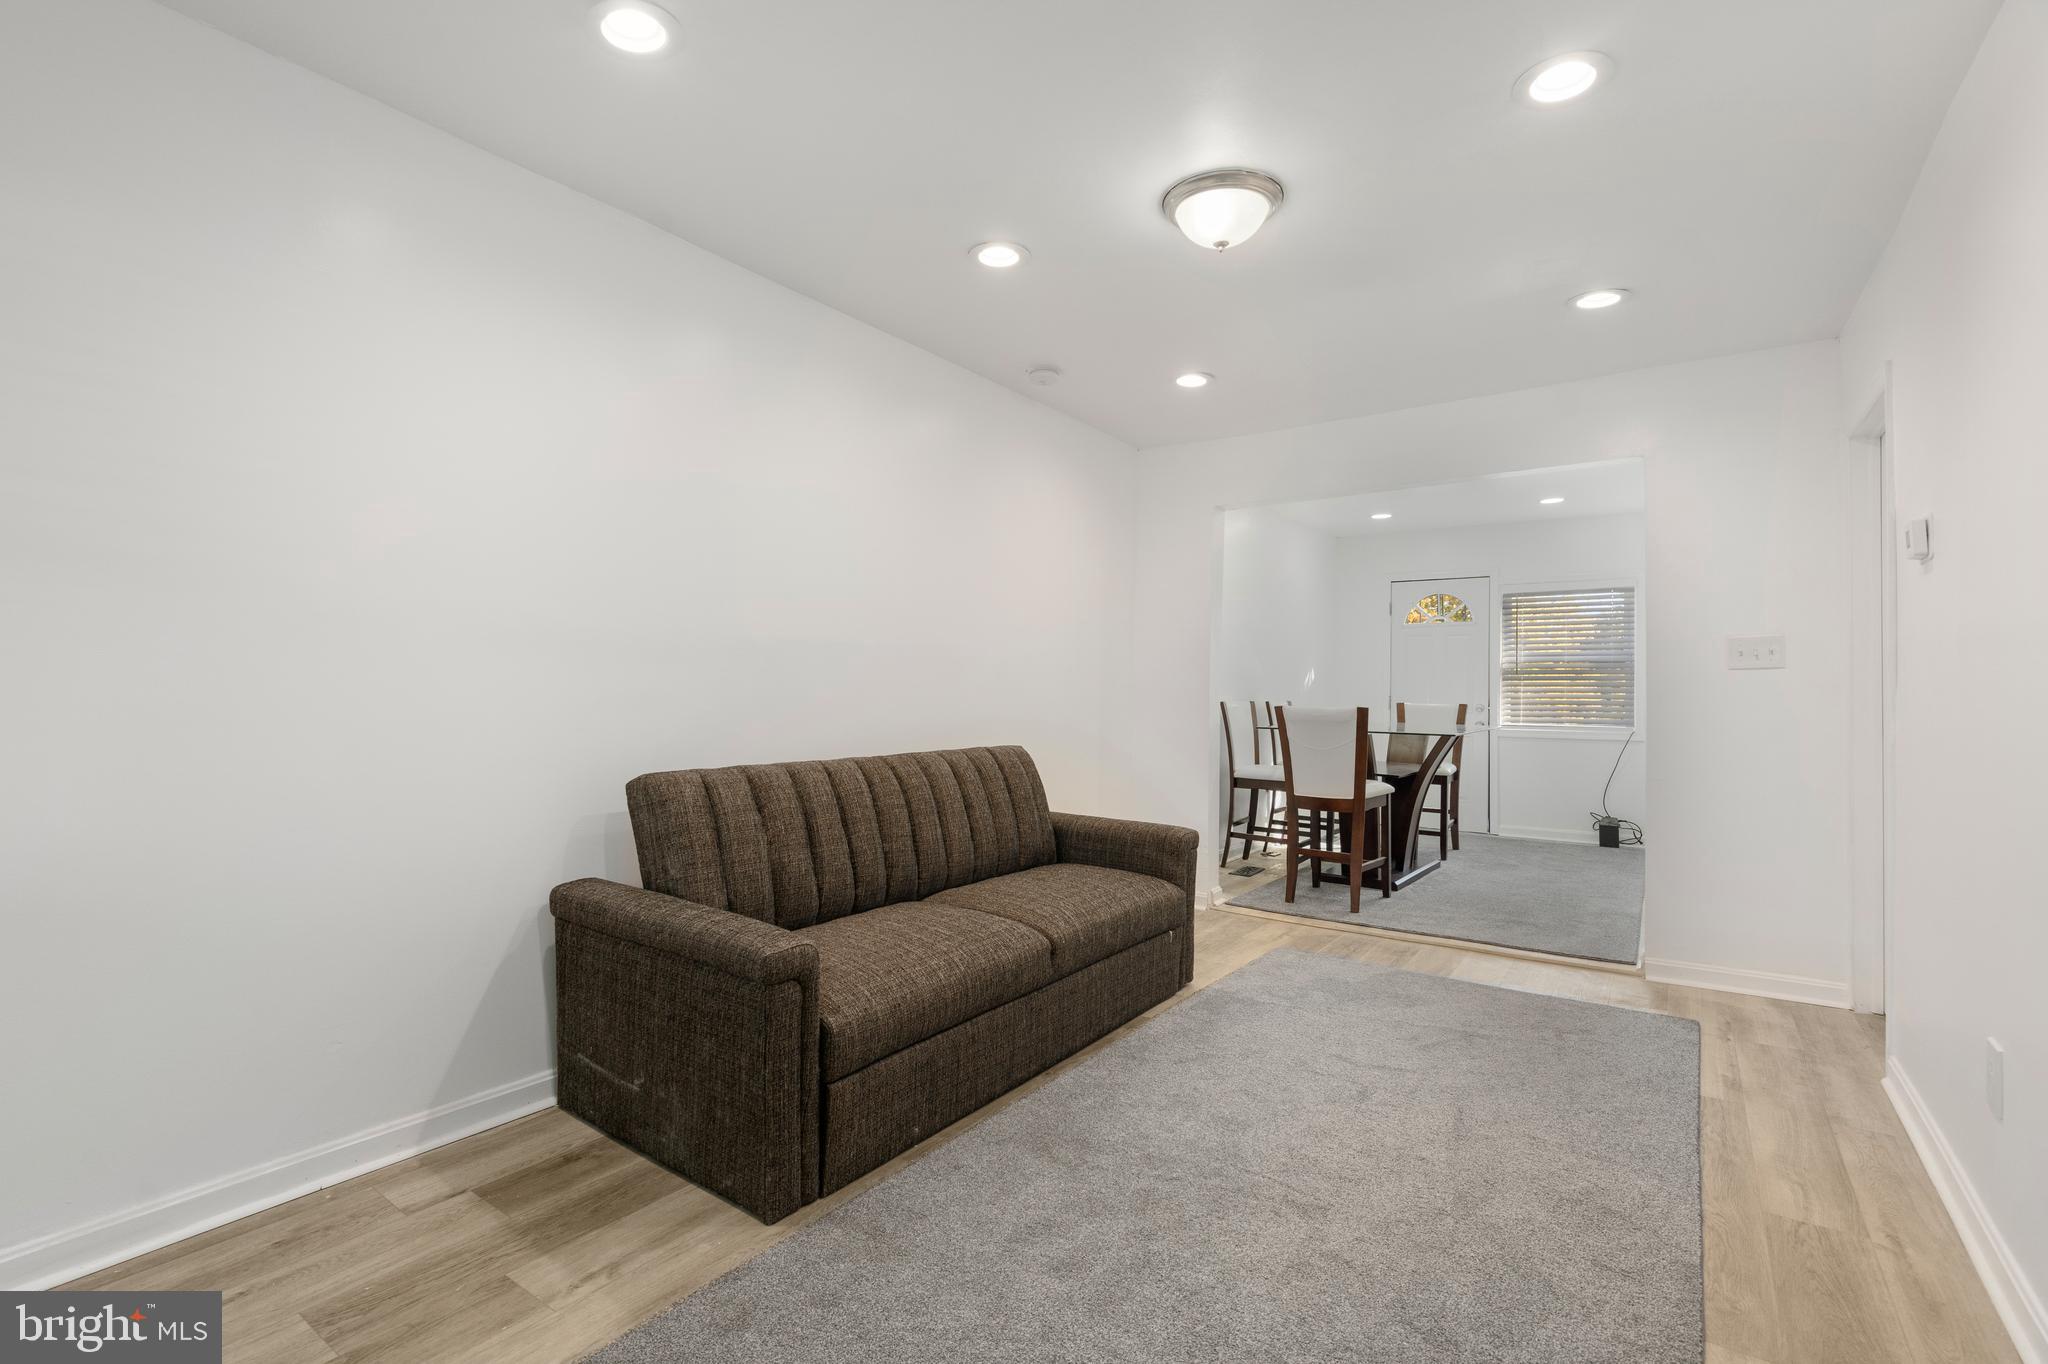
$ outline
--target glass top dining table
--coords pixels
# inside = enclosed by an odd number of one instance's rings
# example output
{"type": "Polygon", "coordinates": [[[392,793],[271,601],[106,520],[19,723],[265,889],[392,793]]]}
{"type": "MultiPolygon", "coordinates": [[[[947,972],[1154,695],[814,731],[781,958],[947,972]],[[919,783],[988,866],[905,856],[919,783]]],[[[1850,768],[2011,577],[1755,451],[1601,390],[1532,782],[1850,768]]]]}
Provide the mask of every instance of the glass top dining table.
{"type": "MultiPolygon", "coordinates": [[[[1369,716],[1366,730],[1373,735],[1412,735],[1416,736],[1460,738],[1489,731],[1493,726],[1486,722],[1470,722],[1463,724],[1434,724],[1422,722],[1380,721],[1369,716]]],[[[1253,727],[1263,732],[1278,733],[1278,723],[1260,723],[1253,727]]]]}
{"type": "Polygon", "coordinates": [[[1368,718],[1367,732],[1376,735],[1408,735],[1457,739],[1488,731],[1492,726],[1485,722],[1470,722],[1463,724],[1434,724],[1422,722],[1384,722],[1368,718]]]}
{"type": "MultiPolygon", "coordinates": [[[[1395,787],[1390,810],[1392,830],[1391,867],[1394,888],[1399,889],[1436,871],[1444,864],[1440,859],[1420,863],[1417,855],[1421,821],[1431,784],[1462,739],[1488,732],[1492,726],[1484,720],[1445,724],[1422,721],[1380,721],[1368,714],[1366,731],[1374,736],[1419,738],[1432,741],[1417,761],[1393,760],[1376,764],[1372,776],[1395,787]]],[[[1341,833],[1348,838],[1348,827],[1341,833]]]]}
{"type": "MultiPolygon", "coordinates": [[[[1487,732],[1493,727],[1483,720],[1449,724],[1378,719],[1390,711],[1368,711],[1366,731],[1374,736],[1422,738],[1432,740],[1420,761],[1393,761],[1375,764],[1374,777],[1395,787],[1390,813],[1393,832],[1391,854],[1394,887],[1398,889],[1435,871],[1444,864],[1439,860],[1418,864],[1417,851],[1422,813],[1430,786],[1444,762],[1457,747],[1459,740],[1487,732]]],[[[1254,729],[1267,734],[1278,752],[1278,720],[1260,723],[1254,710],[1254,729]]],[[[1348,827],[1341,829],[1342,836],[1348,839],[1348,827]]]]}

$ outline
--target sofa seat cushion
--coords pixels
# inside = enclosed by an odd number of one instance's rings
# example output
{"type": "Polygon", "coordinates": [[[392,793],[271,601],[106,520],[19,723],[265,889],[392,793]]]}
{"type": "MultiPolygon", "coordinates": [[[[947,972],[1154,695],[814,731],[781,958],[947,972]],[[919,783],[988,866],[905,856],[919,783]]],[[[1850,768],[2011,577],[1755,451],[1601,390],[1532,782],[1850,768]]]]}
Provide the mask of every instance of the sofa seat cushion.
{"type": "Polygon", "coordinates": [[[1172,883],[1147,875],[1091,865],[1059,863],[1042,866],[942,891],[924,903],[951,905],[1002,918],[1036,931],[1051,942],[1053,970],[1058,977],[1069,974],[1146,940],[1183,927],[1187,910],[1186,894],[1172,883]]]}
{"type": "Polygon", "coordinates": [[[820,1065],[826,1082],[837,1080],[891,1054],[1034,991],[1055,978],[1047,937],[1019,922],[962,907],[925,901],[892,904],[796,930],[794,935],[815,945],[819,956],[820,1065]]]}

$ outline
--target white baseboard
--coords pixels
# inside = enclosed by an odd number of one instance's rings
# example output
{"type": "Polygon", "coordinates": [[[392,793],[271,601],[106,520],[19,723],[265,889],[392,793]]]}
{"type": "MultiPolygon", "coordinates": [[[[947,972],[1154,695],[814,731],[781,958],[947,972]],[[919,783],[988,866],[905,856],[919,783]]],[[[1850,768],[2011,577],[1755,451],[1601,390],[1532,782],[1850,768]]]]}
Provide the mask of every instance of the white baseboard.
{"type": "Polygon", "coordinates": [[[1849,982],[1796,976],[1737,968],[1652,958],[1645,961],[1645,976],[1652,982],[1682,985],[1847,1009],[1852,1007],[1852,992],[1849,982]]]}
{"type": "Polygon", "coordinates": [[[2048,1364],[2048,1311],[2027,1278],[1926,1105],[1895,1057],[1887,1057],[1884,1087],[1947,1210],[2024,1364],[2048,1364]]]}
{"type": "Polygon", "coordinates": [[[1502,837],[1596,845],[1598,841],[1597,833],[1592,828],[1542,828],[1530,826],[1501,825],[1491,831],[1494,835],[1502,837]]]}
{"type": "Polygon", "coordinates": [[[400,1119],[32,1241],[0,1248],[0,1287],[16,1292],[49,1288],[226,1223],[552,1106],[555,1100],[555,1073],[550,1070],[400,1119]]]}

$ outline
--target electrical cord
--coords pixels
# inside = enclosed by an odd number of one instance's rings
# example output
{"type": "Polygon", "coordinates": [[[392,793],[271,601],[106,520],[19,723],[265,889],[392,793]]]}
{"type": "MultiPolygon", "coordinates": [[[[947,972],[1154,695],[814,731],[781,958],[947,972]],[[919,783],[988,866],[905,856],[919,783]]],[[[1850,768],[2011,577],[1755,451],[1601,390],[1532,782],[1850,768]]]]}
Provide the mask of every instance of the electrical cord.
{"type": "Polygon", "coordinates": [[[1623,834],[1621,841],[1624,845],[1642,845],[1644,841],[1643,829],[1638,823],[1614,817],[1608,809],[1608,799],[1614,777],[1637,731],[1632,728],[1626,738],[1603,788],[1600,811],[1588,812],[1597,829],[1601,824],[1610,823],[1617,825],[1623,834]]]}

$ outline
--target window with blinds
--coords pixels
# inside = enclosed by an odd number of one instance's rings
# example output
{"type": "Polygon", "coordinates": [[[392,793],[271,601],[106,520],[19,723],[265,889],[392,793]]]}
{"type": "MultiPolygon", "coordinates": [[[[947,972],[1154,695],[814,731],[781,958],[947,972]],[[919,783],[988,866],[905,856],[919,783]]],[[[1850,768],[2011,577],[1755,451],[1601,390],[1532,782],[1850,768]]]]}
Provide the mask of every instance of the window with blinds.
{"type": "Polygon", "coordinates": [[[1629,726],[1634,724],[1635,676],[1635,607],[1633,587],[1504,593],[1501,605],[1501,724],[1513,726],[1629,726]]]}

